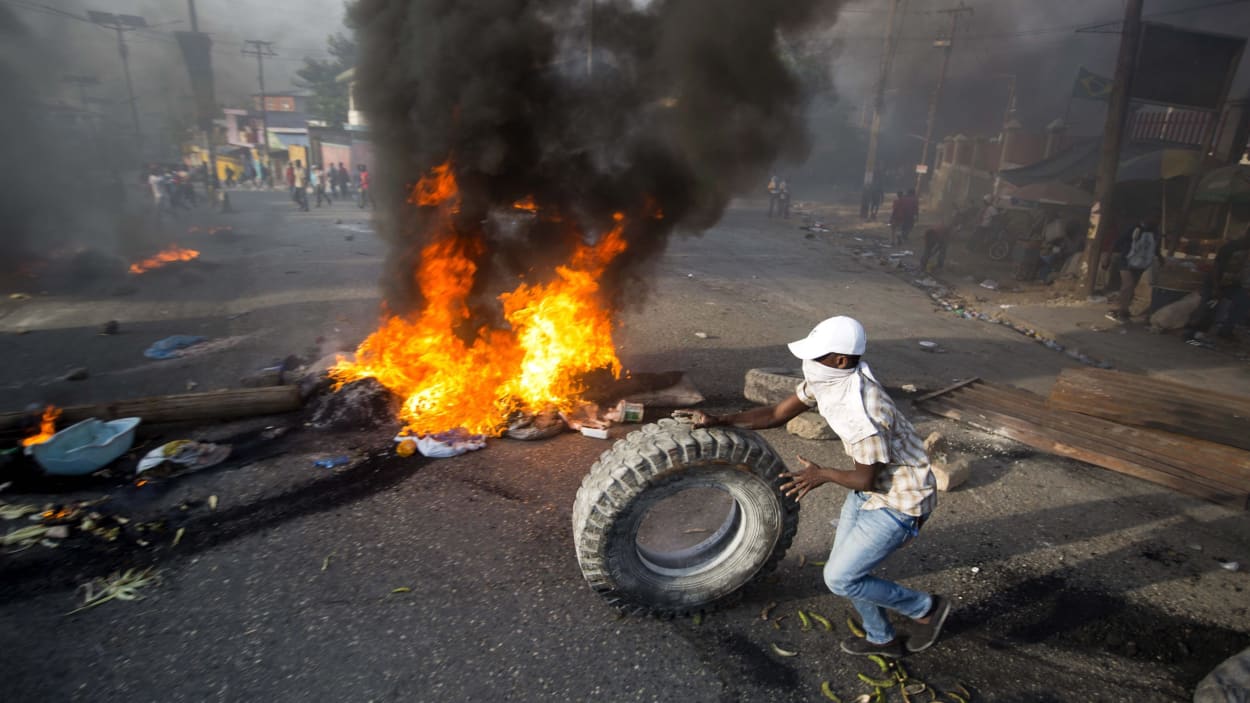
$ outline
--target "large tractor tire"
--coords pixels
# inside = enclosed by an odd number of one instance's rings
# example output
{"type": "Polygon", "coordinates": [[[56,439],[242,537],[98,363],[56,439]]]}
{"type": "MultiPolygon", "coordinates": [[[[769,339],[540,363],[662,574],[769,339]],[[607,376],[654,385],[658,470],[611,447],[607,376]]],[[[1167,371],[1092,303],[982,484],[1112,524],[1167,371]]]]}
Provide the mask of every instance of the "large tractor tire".
{"type": "Polygon", "coordinates": [[[699,429],[669,418],[629,434],[600,456],[579,488],[573,511],[574,542],[579,565],[590,586],[613,605],[626,612],[638,614],[676,615],[713,608],[752,580],[773,570],[790,546],[797,527],[799,504],[779,491],[785,466],[774,450],[755,432],[722,427],[699,429]],[[671,550],[651,548],[639,539],[639,531],[652,508],[688,489],[700,489],[700,495],[725,493],[726,515],[715,529],[685,531],[707,534],[694,544],[671,550]]]}

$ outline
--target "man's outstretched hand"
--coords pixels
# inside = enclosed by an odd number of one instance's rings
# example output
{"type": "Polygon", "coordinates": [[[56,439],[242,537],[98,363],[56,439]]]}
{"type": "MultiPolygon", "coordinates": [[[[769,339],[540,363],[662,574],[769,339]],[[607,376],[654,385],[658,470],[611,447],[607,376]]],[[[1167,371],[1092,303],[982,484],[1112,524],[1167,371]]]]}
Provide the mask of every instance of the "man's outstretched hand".
{"type": "Polygon", "coordinates": [[[802,471],[781,473],[779,477],[791,479],[790,481],[781,485],[780,489],[786,495],[794,498],[798,502],[812,490],[832,480],[828,477],[825,469],[797,454],[797,459],[803,467],[802,471]]]}
{"type": "Polygon", "coordinates": [[[691,423],[696,428],[701,428],[717,426],[723,424],[717,416],[698,410],[676,410],[671,414],[674,418],[691,423]]]}

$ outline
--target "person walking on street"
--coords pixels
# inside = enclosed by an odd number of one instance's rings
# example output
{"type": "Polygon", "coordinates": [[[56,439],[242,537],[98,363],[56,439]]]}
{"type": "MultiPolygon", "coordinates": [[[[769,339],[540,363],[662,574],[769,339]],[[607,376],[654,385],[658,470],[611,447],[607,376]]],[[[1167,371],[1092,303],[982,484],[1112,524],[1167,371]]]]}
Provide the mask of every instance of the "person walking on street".
{"type": "Polygon", "coordinates": [[[370,185],[370,175],[366,164],[361,164],[358,166],[357,181],[356,185],[358,192],[358,207],[363,209],[367,202],[371,207],[374,206],[370,185]]]}
{"type": "Polygon", "coordinates": [[[149,174],[147,180],[153,199],[153,208],[158,224],[160,220],[162,212],[168,207],[163,180],[158,168],[153,164],[149,170],[149,174]]]}
{"type": "Polygon", "coordinates": [[[873,570],[896,551],[916,538],[936,506],[936,484],[925,449],[912,424],[899,411],[862,358],[866,348],[866,334],[860,322],[841,315],[822,321],[803,339],[788,344],[791,353],[802,361],[804,379],[793,395],[777,404],[722,416],[696,411],[683,412],[697,427],[730,426],[752,429],[774,428],[815,407],[839,437],[854,466],[850,469],[825,468],[798,455],[801,470],[783,473],[781,491],[799,501],[814,489],[831,482],[851,489],[843,505],[830,554],[823,571],[825,584],[834,594],[848,598],[861,617],[866,638],[846,638],[840,647],[850,654],[895,657],[927,649],[936,642],[952,607],[948,597],[917,591],[872,575],[873,570]],[[889,609],[911,619],[905,637],[897,635],[886,614],[889,609]]]}
{"type": "Polygon", "coordinates": [[[309,212],[309,207],[307,190],[309,178],[309,174],[307,167],[303,166],[300,160],[294,161],[294,185],[293,192],[300,211],[309,212]]]}
{"type": "Polygon", "coordinates": [[[901,240],[899,235],[907,205],[906,206],[905,195],[901,190],[896,193],[896,199],[893,201],[889,223],[890,227],[890,245],[895,246],[899,244],[901,240]]]}
{"type": "Polygon", "coordinates": [[[1134,298],[1135,291],[1144,273],[1149,270],[1156,260],[1162,266],[1164,261],[1161,251],[1161,238],[1158,233],[1157,218],[1152,216],[1125,230],[1116,242],[1115,251],[1120,254],[1120,278],[1121,284],[1117,304],[1117,308],[1107,313],[1106,318],[1119,323],[1130,322],[1130,308],[1134,298]]]}
{"type": "Polygon", "coordinates": [[[284,173],[284,179],[290,194],[292,201],[298,204],[299,200],[296,194],[296,180],[294,164],[289,162],[284,173]]]}
{"type": "Polygon", "coordinates": [[[874,183],[871,187],[870,196],[869,215],[867,219],[875,221],[878,215],[879,211],[884,199],[884,193],[882,187],[874,181],[874,183]]]}
{"type": "Polygon", "coordinates": [[[778,180],[777,189],[777,196],[779,205],[780,215],[783,219],[789,219],[790,213],[790,205],[791,201],[788,183],[788,180],[784,177],[778,180]]]}
{"type": "Polygon", "coordinates": [[[768,183],[767,188],[769,198],[768,217],[772,218],[779,208],[779,185],[777,175],[772,175],[768,183]]]}
{"type": "Polygon", "coordinates": [[[332,201],[327,190],[327,174],[319,164],[312,169],[312,182],[315,193],[316,201],[316,207],[320,208],[323,198],[328,206],[332,206],[332,201]]]}
{"type": "Polygon", "coordinates": [[[903,199],[905,205],[900,225],[901,243],[907,243],[918,219],[919,213],[919,200],[914,189],[908,190],[903,199]]]}

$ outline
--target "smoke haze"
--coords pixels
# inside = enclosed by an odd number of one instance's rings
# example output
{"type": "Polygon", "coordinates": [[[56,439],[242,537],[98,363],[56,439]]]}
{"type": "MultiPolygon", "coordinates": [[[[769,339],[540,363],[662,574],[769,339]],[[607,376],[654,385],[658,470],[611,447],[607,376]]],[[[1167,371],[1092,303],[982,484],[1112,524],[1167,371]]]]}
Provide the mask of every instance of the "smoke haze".
{"type": "Polygon", "coordinates": [[[412,276],[420,247],[436,233],[428,215],[403,203],[409,188],[431,168],[450,158],[463,195],[457,228],[486,240],[478,291],[484,300],[515,285],[517,276],[565,257],[584,232],[603,232],[616,211],[627,214],[629,248],[603,283],[615,294],[627,275],[661,249],[674,227],[702,229],[716,222],[733,195],[767,178],[767,170],[778,157],[801,159],[807,146],[802,85],[781,56],[780,38],[830,20],[837,3],[809,0],[767,4],[753,0],[658,0],[642,6],[620,0],[594,3],[593,36],[586,33],[585,3],[566,0],[492,0],[470,3],[441,0],[363,0],[355,15],[362,51],[356,94],[369,116],[371,133],[380,162],[376,179],[387,212],[383,227],[393,251],[387,294],[392,309],[404,310],[416,302],[412,276]],[[544,213],[558,213],[565,223],[541,217],[521,229],[490,225],[491,214],[531,196],[544,213]],[[587,67],[587,45],[593,41],[593,67],[587,67]]]}

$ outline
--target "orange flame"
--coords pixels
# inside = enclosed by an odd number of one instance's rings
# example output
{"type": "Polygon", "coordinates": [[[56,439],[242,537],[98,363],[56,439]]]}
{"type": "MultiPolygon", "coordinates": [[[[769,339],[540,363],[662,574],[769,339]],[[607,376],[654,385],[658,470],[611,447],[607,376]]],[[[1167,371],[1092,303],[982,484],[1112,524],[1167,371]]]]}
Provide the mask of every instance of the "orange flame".
{"type": "Polygon", "coordinates": [[[420,179],[414,188],[409,198],[409,203],[424,207],[433,207],[447,205],[453,211],[458,208],[459,198],[458,186],[449,160],[433,168],[430,174],[420,179]]]}
{"type": "Polygon", "coordinates": [[[571,410],[582,402],[584,374],[606,368],[619,377],[620,365],[613,346],[611,312],[602,300],[598,281],[608,265],[626,249],[624,215],[616,214],[614,226],[593,244],[579,243],[566,263],[555,267],[552,279],[544,283],[523,284],[498,296],[509,330],[485,326],[468,335],[459,334],[471,315],[468,302],[485,244],[479,237],[458,232],[450,217],[460,200],[447,162],[417,184],[409,203],[438,206],[443,217],[439,236],[422,250],[416,278],[425,306],[413,316],[386,315],[377,329],[358,347],[355,361],[341,360],[331,372],[339,384],[372,377],[403,399],[399,417],[409,433],[426,434],[461,427],[475,433],[498,435],[513,411],[571,410]]]}
{"type": "Polygon", "coordinates": [[[196,250],[183,248],[172,244],[170,247],[153,256],[130,265],[129,274],[141,274],[172,262],[193,260],[199,256],[200,252],[196,250]]]}
{"type": "Polygon", "coordinates": [[[515,209],[530,212],[537,212],[538,207],[531,195],[516,201],[511,205],[515,209]]]}
{"type": "Polygon", "coordinates": [[[21,446],[26,447],[47,442],[56,432],[55,425],[57,420],[62,413],[62,410],[49,404],[45,409],[42,415],[40,429],[39,433],[28,437],[21,441],[21,446]]]}

